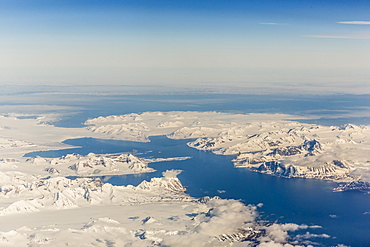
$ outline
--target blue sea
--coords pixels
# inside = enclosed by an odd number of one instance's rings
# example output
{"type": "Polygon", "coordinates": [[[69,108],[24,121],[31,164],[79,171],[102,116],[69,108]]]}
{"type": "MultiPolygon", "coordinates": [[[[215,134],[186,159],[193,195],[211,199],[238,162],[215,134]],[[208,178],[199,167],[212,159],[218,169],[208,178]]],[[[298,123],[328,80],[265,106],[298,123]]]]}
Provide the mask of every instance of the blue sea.
{"type": "MultiPolygon", "coordinates": [[[[194,158],[183,161],[173,161],[153,163],[149,165],[158,171],[147,174],[103,177],[104,181],[116,185],[139,184],[141,181],[160,176],[162,172],[168,169],[183,170],[179,177],[189,194],[194,197],[213,196],[236,199],[248,204],[264,203],[259,210],[261,220],[277,221],[281,223],[291,223],[321,226],[323,228],[309,229],[312,234],[329,234],[330,238],[314,238],[306,239],[322,246],[334,246],[341,243],[350,246],[370,246],[370,212],[370,195],[363,192],[331,192],[336,185],[332,182],[309,179],[286,179],[252,172],[244,168],[234,168],[231,161],[234,156],[222,156],[189,148],[186,144],[189,140],[172,140],[163,136],[151,137],[151,143],[142,143],[86,138],[64,140],[65,143],[82,147],[64,150],[30,153],[26,156],[58,157],[70,153],[86,154],[91,152],[103,154],[108,153],[130,152],[142,157],[166,157],[189,156],[194,158]]],[[[347,123],[360,124],[370,124],[366,111],[370,105],[370,95],[323,95],[319,96],[307,95],[296,96],[292,95],[214,94],[199,94],[129,95],[82,95],[78,99],[73,95],[65,94],[63,102],[49,98],[49,104],[79,107],[78,112],[56,123],[57,126],[70,127],[82,127],[85,120],[93,117],[152,111],[214,111],[244,113],[276,113],[293,114],[299,116],[310,116],[312,118],[298,121],[328,125],[342,125],[347,123]]],[[[26,102],[15,102],[12,104],[29,104],[26,102]]],[[[297,233],[305,234],[306,230],[297,233]]]]}

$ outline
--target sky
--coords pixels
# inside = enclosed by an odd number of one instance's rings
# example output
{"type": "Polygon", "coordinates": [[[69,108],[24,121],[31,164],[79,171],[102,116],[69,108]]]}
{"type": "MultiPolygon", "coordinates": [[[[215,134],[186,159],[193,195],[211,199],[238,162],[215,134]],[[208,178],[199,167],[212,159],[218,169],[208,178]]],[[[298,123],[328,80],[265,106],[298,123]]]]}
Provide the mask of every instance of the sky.
{"type": "Polygon", "coordinates": [[[276,84],[300,89],[308,85],[330,89],[367,91],[370,78],[370,1],[364,0],[242,0],[131,0],[127,1],[65,0],[61,1],[41,0],[0,0],[0,84],[90,84],[123,85],[211,85],[262,87],[276,84]]]}

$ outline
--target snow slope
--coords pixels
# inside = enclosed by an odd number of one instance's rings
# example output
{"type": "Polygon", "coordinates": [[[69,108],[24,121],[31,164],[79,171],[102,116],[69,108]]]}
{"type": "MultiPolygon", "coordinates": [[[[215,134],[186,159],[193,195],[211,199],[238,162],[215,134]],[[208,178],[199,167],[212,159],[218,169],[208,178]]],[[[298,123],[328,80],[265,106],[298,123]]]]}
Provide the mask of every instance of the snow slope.
{"type": "Polygon", "coordinates": [[[61,209],[73,208],[104,204],[105,205],[127,205],[147,203],[161,202],[193,201],[190,197],[183,193],[185,190],[181,183],[176,176],[176,172],[171,171],[167,171],[162,178],[153,178],[150,182],[144,181],[136,187],[130,185],[126,186],[115,186],[103,183],[99,178],[78,178],[73,180],[63,177],[58,177],[34,181],[34,182],[15,185],[5,185],[0,188],[0,197],[7,198],[13,198],[16,200],[10,205],[0,210],[0,215],[5,215],[21,213],[30,213],[42,210],[61,209]]]}
{"type": "Polygon", "coordinates": [[[86,121],[87,128],[94,132],[104,133],[107,137],[116,139],[140,141],[149,141],[147,136],[158,135],[166,135],[170,138],[177,139],[197,139],[188,143],[190,147],[205,151],[209,151],[219,154],[235,156],[234,163],[236,167],[247,167],[255,171],[268,174],[290,178],[298,177],[331,180],[342,183],[348,183],[356,181],[370,181],[370,127],[366,126],[358,126],[350,124],[343,126],[324,126],[300,123],[295,121],[286,120],[294,116],[274,114],[234,114],[211,112],[146,112],[141,114],[131,114],[119,116],[100,117],[86,121]],[[118,127],[122,124],[133,126],[131,130],[118,127]],[[137,132],[141,133],[137,136],[132,136],[137,132]]]}
{"type": "Polygon", "coordinates": [[[245,246],[256,246],[266,244],[286,244],[293,237],[289,237],[288,232],[311,228],[305,225],[268,223],[258,221],[257,206],[247,205],[234,200],[225,200],[218,198],[209,198],[195,199],[184,193],[185,189],[177,177],[178,171],[171,170],[163,173],[163,177],[144,181],[137,186],[113,186],[109,184],[104,184],[100,179],[86,178],[81,178],[73,180],[62,177],[50,178],[12,187],[2,186],[0,197],[13,198],[15,202],[0,210],[0,220],[4,222],[10,219],[12,223],[8,226],[0,226],[0,246],[37,246],[41,245],[52,246],[118,246],[232,246],[240,242],[245,246]],[[45,217],[51,213],[53,217],[45,217]],[[23,225],[17,228],[17,224],[23,225]]]}
{"type": "Polygon", "coordinates": [[[112,175],[142,173],[155,171],[151,168],[149,168],[147,162],[131,154],[109,155],[100,155],[92,153],[85,156],[77,154],[68,154],[59,158],[45,158],[39,157],[26,159],[26,162],[33,166],[38,166],[51,176],[82,176],[105,175],[112,175]]]}
{"type": "MultiPolygon", "coordinates": [[[[248,246],[302,246],[304,242],[294,231],[319,227],[293,224],[282,224],[259,221],[257,207],[252,205],[246,205],[238,201],[215,198],[193,198],[185,193],[185,188],[177,177],[178,171],[165,171],[162,177],[144,181],[137,186],[115,186],[105,183],[95,176],[142,173],[154,171],[148,167],[148,163],[169,160],[183,160],[191,157],[156,158],[144,160],[129,154],[99,155],[91,153],[87,155],[70,154],[57,158],[28,158],[22,157],[26,152],[66,148],[71,147],[60,142],[68,138],[90,137],[142,141],[148,141],[150,135],[167,135],[171,138],[200,138],[193,142],[205,143],[202,149],[226,154],[235,150],[233,141],[220,142],[217,149],[208,149],[207,141],[225,135],[240,141],[263,121],[273,121],[275,125],[291,123],[284,120],[290,117],[285,115],[252,114],[248,115],[190,112],[176,112],[164,113],[154,113],[132,114],[87,120],[88,127],[77,129],[56,127],[38,119],[21,119],[13,117],[0,117],[0,203],[0,246],[248,246]],[[66,178],[71,175],[79,177],[75,179],[66,178]]],[[[303,142],[297,137],[294,143],[302,153],[306,152],[319,155],[326,150],[324,143],[303,142]]],[[[332,164],[345,169],[352,169],[353,163],[337,163],[332,164]]],[[[283,150],[275,153],[281,156],[291,152],[283,150]]],[[[287,144],[292,145],[291,140],[287,136],[287,144]]],[[[357,132],[355,138],[363,138],[357,132]]],[[[261,143],[258,148],[266,147],[261,143]]]]}

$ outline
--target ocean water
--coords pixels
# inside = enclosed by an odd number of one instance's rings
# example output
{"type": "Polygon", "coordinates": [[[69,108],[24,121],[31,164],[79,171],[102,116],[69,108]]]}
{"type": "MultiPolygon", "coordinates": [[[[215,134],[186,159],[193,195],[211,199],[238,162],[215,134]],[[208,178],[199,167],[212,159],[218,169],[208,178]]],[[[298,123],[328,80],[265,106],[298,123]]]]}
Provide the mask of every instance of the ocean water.
{"type": "Polygon", "coordinates": [[[93,118],[101,116],[117,115],[150,111],[214,111],[240,113],[278,113],[295,115],[301,117],[311,117],[304,120],[300,119],[301,122],[313,123],[325,125],[341,125],[349,123],[361,125],[361,124],[370,125],[370,95],[299,95],[264,95],[242,94],[175,94],[161,95],[155,94],[153,95],[108,95],[104,96],[88,95],[75,96],[65,95],[61,95],[64,100],[60,102],[57,97],[48,99],[48,104],[78,107],[81,107],[77,114],[67,117],[56,123],[57,126],[70,127],[82,127],[82,123],[88,118],[93,118]]]}
{"type": "MultiPolygon", "coordinates": [[[[222,156],[189,148],[185,144],[190,140],[172,140],[163,136],[151,137],[151,143],[140,143],[123,141],[103,140],[88,138],[66,140],[65,143],[83,147],[72,149],[31,153],[26,156],[58,157],[70,153],[87,154],[91,152],[104,154],[111,153],[130,152],[142,157],[166,157],[189,156],[194,158],[183,161],[174,161],[153,163],[149,165],[158,171],[147,174],[103,177],[104,181],[117,185],[138,184],[144,180],[160,176],[163,171],[170,169],[178,169],[184,171],[178,176],[190,195],[195,197],[214,196],[240,200],[247,204],[254,204],[263,203],[260,217],[264,220],[276,220],[281,223],[292,223],[323,226],[319,229],[309,229],[311,233],[320,234],[324,233],[330,235],[330,238],[311,238],[306,240],[316,242],[323,246],[332,246],[338,244],[344,244],[352,246],[370,246],[370,212],[370,195],[360,192],[345,192],[335,193],[331,191],[336,185],[332,182],[309,179],[286,179],[252,172],[244,168],[234,168],[231,161],[233,156],[222,156]]],[[[361,95],[302,96],[246,95],[214,95],[135,95],[100,97],[94,100],[88,96],[78,103],[74,102],[69,104],[84,108],[80,112],[57,123],[58,126],[71,127],[82,127],[81,123],[90,118],[115,114],[138,113],[146,111],[170,111],[174,110],[185,111],[191,110],[200,111],[218,111],[244,113],[255,112],[294,114],[300,116],[316,116],[301,121],[329,125],[341,125],[346,123],[363,124],[369,124],[367,110],[370,105],[370,95],[361,95]]],[[[298,233],[304,234],[306,230],[298,233]]]]}
{"type": "MultiPolygon", "coordinates": [[[[85,155],[90,152],[101,153],[109,153],[130,152],[144,158],[159,157],[168,157],[191,156],[192,159],[180,161],[157,162],[149,165],[158,171],[154,173],[100,177],[106,182],[116,185],[137,185],[144,180],[148,181],[153,177],[160,177],[163,171],[171,169],[183,170],[179,178],[187,189],[187,193],[194,197],[213,196],[219,196],[223,198],[240,200],[247,204],[254,204],[263,203],[263,207],[260,209],[261,219],[283,223],[291,223],[322,226],[322,229],[310,229],[310,233],[321,234],[329,234],[331,238],[320,238],[308,239],[324,246],[331,246],[340,243],[352,246],[370,246],[370,215],[365,213],[370,211],[370,196],[361,192],[331,192],[336,185],[332,182],[309,179],[287,179],[256,173],[244,168],[234,168],[231,160],[233,156],[223,156],[197,150],[186,146],[187,140],[171,140],[164,136],[151,137],[151,143],[141,143],[121,141],[104,140],[88,138],[66,140],[65,143],[82,147],[66,150],[51,151],[30,153],[26,156],[58,157],[70,153],[77,153],[85,155]]],[[[294,234],[305,234],[305,230],[294,234]]]]}

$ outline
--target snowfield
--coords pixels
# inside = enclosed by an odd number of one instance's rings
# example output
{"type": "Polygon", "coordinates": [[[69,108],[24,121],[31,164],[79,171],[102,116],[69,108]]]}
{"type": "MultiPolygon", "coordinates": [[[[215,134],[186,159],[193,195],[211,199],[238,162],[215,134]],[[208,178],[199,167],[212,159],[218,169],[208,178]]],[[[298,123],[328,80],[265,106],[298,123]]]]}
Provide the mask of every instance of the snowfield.
{"type": "Polygon", "coordinates": [[[233,114],[213,112],[147,112],[140,114],[132,114],[117,116],[100,117],[86,121],[87,129],[95,133],[105,134],[107,138],[148,142],[148,136],[165,135],[169,138],[178,139],[196,139],[188,142],[188,146],[205,151],[210,151],[216,154],[235,156],[234,163],[236,167],[247,167],[254,171],[289,178],[311,178],[336,181],[341,186],[335,191],[359,189],[370,189],[367,184],[370,180],[370,126],[358,126],[350,124],[343,126],[323,126],[312,124],[305,124],[290,120],[299,117],[277,114],[233,114]],[[131,131],[119,126],[132,126],[131,131]],[[164,123],[177,123],[175,124],[162,124],[164,123]]]}
{"type": "Polygon", "coordinates": [[[14,186],[2,186],[0,198],[15,200],[10,205],[0,210],[0,219],[10,224],[0,224],[0,246],[37,246],[41,245],[54,246],[170,246],[261,246],[273,244],[277,246],[292,246],[288,242],[294,243],[287,233],[301,229],[318,228],[313,226],[290,224],[281,224],[258,221],[257,207],[252,205],[245,205],[239,201],[208,197],[197,199],[191,197],[184,193],[185,189],[176,176],[180,172],[172,170],[163,173],[163,177],[144,181],[137,186],[113,186],[109,184],[104,184],[100,179],[86,178],[81,178],[73,180],[60,177],[38,180],[28,184],[19,182],[14,186]]]}
{"type": "Polygon", "coordinates": [[[301,177],[333,180],[342,183],[336,190],[368,189],[370,178],[368,155],[370,132],[369,127],[349,125],[340,127],[332,127],[304,124],[289,120],[297,117],[277,114],[231,114],[212,112],[148,112],[140,114],[100,117],[86,121],[87,128],[62,128],[46,123],[43,118],[27,119],[2,116],[0,122],[0,246],[234,246],[305,246],[302,241],[312,236],[326,238],[331,236],[310,234],[308,230],[320,227],[260,221],[258,214],[258,207],[216,197],[194,198],[186,194],[186,190],[177,176],[181,171],[171,170],[164,172],[162,177],[153,178],[149,181],[143,181],[137,186],[115,186],[104,182],[96,176],[144,173],[154,171],[147,163],[171,160],[184,160],[192,157],[179,157],[142,159],[130,154],[108,154],[102,155],[91,153],[87,155],[71,154],[56,158],[25,158],[24,154],[35,151],[63,149],[72,147],[61,142],[65,139],[87,137],[147,142],[150,136],[163,135],[176,139],[190,139],[188,145],[199,150],[235,156],[234,163],[236,167],[245,167],[263,173],[292,178],[301,177]],[[299,230],[307,231],[306,235],[292,234],[299,230]]]}

